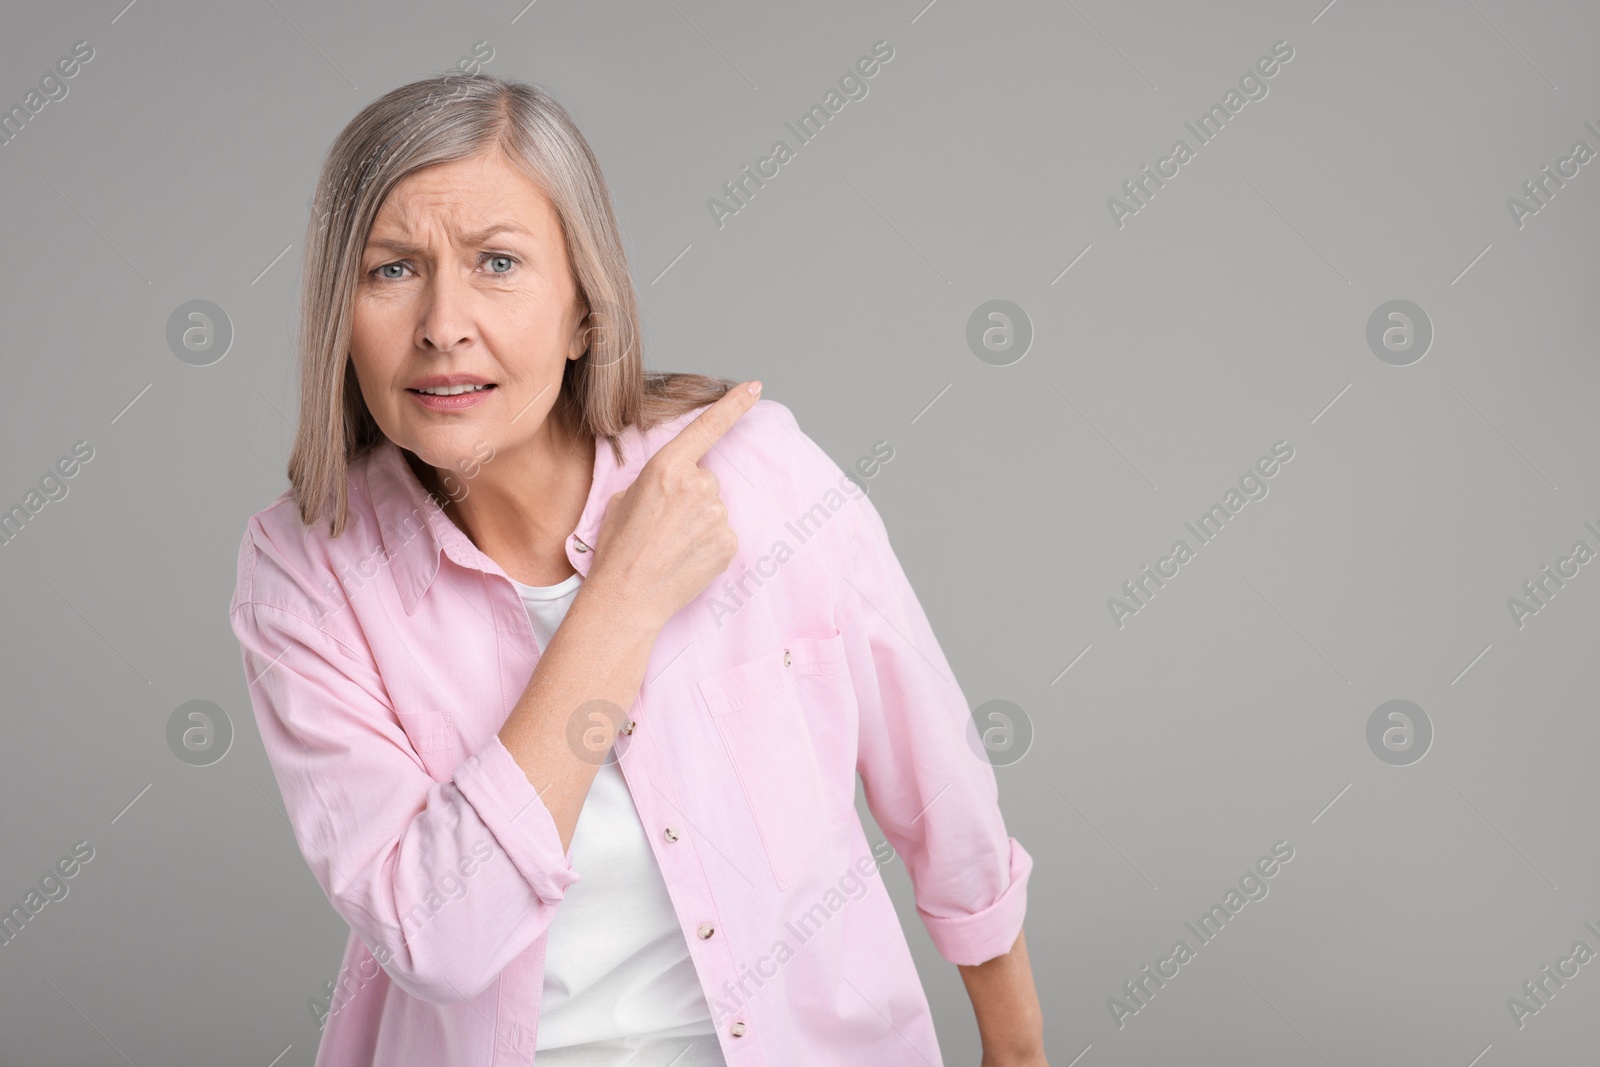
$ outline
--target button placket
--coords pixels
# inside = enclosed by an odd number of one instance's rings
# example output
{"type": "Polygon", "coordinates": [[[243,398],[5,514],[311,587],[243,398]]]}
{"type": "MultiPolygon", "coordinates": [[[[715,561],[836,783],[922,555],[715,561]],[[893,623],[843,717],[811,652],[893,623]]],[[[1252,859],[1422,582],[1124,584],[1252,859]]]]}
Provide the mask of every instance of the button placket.
{"type": "MultiPolygon", "coordinates": [[[[682,901],[681,910],[715,910],[715,905],[703,881],[687,874],[680,876],[686,890],[691,890],[692,896],[682,901]]],[[[706,950],[716,954],[706,958],[706,965],[719,973],[732,973],[732,965],[726,954],[732,947],[725,944],[726,939],[721,939],[714,948],[709,943],[706,950]]],[[[708,921],[699,923],[695,928],[696,940],[711,941],[716,935],[718,923],[708,921]]],[[[665,842],[674,843],[682,839],[682,830],[678,825],[659,824],[665,842]]],[[[747,1024],[743,1019],[732,1022],[729,1031],[733,1037],[745,1035],[747,1024]]],[[[646,824],[654,822],[657,812],[653,801],[640,812],[646,824]]],[[[666,860],[666,853],[662,851],[663,873],[677,869],[678,860],[666,860]]],[[[646,740],[645,753],[654,753],[654,748],[646,740]]],[[[663,806],[658,814],[669,815],[669,810],[663,806]]],[[[652,756],[643,755],[648,765],[652,756]]],[[[636,764],[634,770],[644,770],[636,764]]]]}

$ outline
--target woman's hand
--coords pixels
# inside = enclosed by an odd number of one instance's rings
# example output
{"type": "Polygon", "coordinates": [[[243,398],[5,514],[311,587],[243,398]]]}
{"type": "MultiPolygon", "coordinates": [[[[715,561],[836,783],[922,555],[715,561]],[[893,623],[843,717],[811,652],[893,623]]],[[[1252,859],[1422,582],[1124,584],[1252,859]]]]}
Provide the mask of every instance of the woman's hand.
{"type": "Polygon", "coordinates": [[[594,562],[584,585],[597,587],[657,630],[726,570],[737,551],[738,540],[727,520],[727,510],[719,496],[719,481],[714,473],[697,465],[700,459],[758,399],[759,382],[737,385],[708,407],[646,461],[632,485],[611,497],[596,540],[594,562]],[[754,384],[756,395],[745,388],[754,384]]]}

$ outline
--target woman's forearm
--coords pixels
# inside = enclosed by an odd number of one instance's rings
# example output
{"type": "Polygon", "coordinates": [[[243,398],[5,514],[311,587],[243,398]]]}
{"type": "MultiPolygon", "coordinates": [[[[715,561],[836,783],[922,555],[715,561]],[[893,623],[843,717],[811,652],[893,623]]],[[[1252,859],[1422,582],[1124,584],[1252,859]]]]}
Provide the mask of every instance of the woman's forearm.
{"type": "Polygon", "coordinates": [[[1043,1055],[1043,1018],[1029,963],[1023,932],[1019,932],[1016,942],[1008,953],[977,965],[958,965],[976,1016],[986,1062],[1005,1062],[1001,1057],[1010,1057],[1024,1063],[1026,1057],[1043,1055]]]}
{"type": "Polygon", "coordinates": [[[585,584],[580,589],[540,658],[526,688],[499,731],[500,740],[522,768],[553,817],[564,849],[568,847],[593,780],[638,694],[659,627],[598,587],[585,584]]]}

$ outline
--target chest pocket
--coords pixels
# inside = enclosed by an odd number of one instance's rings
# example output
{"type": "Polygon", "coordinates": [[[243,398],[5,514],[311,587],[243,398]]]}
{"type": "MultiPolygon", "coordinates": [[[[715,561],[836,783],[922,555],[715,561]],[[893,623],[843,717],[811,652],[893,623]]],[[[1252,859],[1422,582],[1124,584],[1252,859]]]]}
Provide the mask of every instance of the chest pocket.
{"type": "Polygon", "coordinates": [[[784,647],[702,678],[698,685],[730,757],[763,844],[778,889],[787,889],[804,873],[825,837],[843,821],[827,802],[817,744],[824,733],[813,726],[839,711],[841,685],[848,688],[848,668],[841,633],[824,638],[791,638],[784,647]]]}

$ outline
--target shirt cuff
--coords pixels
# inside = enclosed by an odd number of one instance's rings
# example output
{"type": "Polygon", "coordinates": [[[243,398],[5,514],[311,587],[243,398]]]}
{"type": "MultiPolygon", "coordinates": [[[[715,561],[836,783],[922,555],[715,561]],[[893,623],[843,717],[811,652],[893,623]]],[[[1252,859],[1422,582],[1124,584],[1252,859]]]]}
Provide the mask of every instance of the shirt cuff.
{"type": "Polygon", "coordinates": [[[561,846],[559,832],[550,813],[520,766],[496,734],[479,751],[459,765],[453,781],[538,896],[551,905],[560,902],[570,885],[582,879],[561,846]]]}
{"type": "Polygon", "coordinates": [[[948,962],[960,965],[977,965],[1010,952],[1021,932],[1026,910],[1026,885],[1033,866],[1032,857],[1015,838],[1009,838],[1009,885],[992,904],[982,910],[961,916],[945,917],[932,915],[918,908],[918,912],[936,948],[948,962]]]}

